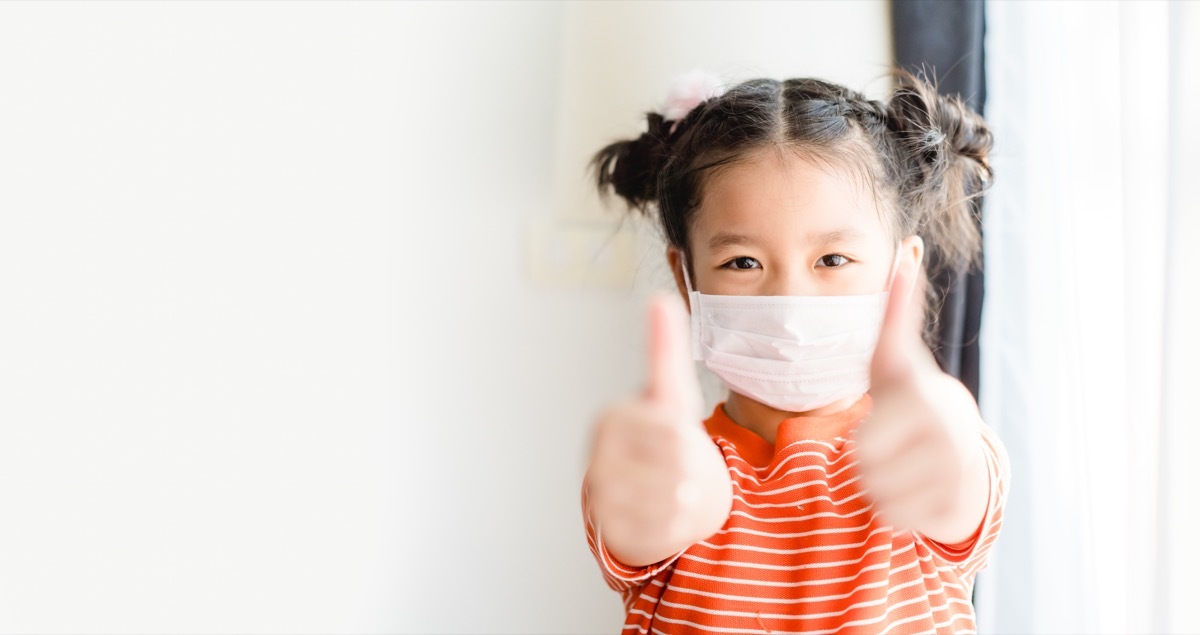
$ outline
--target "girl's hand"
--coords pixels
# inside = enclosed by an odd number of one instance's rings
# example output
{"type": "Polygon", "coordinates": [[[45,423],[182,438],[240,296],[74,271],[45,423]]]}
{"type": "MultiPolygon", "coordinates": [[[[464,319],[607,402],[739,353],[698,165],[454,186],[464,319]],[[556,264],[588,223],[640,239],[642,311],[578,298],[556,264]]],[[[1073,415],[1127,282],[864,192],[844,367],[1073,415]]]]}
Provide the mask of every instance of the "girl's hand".
{"type": "Polygon", "coordinates": [[[689,352],[687,313],[678,297],[658,296],[650,304],[649,379],[644,393],[609,408],[597,421],[588,476],[593,519],[597,521],[602,541],[614,558],[631,567],[656,563],[715,533],[726,523],[732,504],[732,484],[722,454],[702,426],[701,393],[689,352]]]}
{"type": "Polygon", "coordinates": [[[942,372],[921,338],[921,303],[917,301],[924,293],[915,260],[905,260],[896,273],[871,369],[872,412],[855,430],[863,485],[883,519],[899,529],[910,529],[944,544],[957,544],[971,537],[980,525],[987,506],[988,478],[980,429],[981,417],[970,392],[957,380],[942,372]]]}

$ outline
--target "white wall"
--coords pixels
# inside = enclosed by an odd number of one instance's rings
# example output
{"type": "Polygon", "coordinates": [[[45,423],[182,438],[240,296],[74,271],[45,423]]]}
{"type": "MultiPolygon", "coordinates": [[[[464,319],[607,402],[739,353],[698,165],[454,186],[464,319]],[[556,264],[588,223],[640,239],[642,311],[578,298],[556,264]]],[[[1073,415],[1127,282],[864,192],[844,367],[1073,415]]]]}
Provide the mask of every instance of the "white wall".
{"type": "Polygon", "coordinates": [[[890,55],[886,1],[848,3],[246,3],[0,4],[0,544],[0,632],[615,632],[622,618],[617,596],[604,586],[584,540],[578,499],[591,418],[607,401],[636,388],[641,381],[641,300],[664,284],[660,245],[638,233],[630,277],[551,281],[531,271],[555,262],[548,250],[573,227],[591,235],[613,235],[584,180],[581,164],[606,140],[639,133],[640,112],[657,105],[670,75],[699,66],[731,75],[818,75],[877,92],[890,55]]]}

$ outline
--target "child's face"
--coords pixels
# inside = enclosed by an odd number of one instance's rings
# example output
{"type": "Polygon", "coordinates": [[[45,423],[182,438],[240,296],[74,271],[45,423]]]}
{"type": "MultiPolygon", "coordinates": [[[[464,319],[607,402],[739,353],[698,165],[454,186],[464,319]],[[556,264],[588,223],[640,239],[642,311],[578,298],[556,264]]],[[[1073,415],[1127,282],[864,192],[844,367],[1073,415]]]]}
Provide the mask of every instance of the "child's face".
{"type": "MultiPolygon", "coordinates": [[[[847,295],[886,292],[896,246],[866,185],[860,185],[844,168],[815,164],[792,153],[766,150],[715,175],[706,182],[701,206],[697,209],[689,232],[696,291],[717,295],[847,295]]],[[[682,290],[679,252],[673,249],[669,256],[682,290]]],[[[920,259],[919,246],[913,255],[920,259]]]]}

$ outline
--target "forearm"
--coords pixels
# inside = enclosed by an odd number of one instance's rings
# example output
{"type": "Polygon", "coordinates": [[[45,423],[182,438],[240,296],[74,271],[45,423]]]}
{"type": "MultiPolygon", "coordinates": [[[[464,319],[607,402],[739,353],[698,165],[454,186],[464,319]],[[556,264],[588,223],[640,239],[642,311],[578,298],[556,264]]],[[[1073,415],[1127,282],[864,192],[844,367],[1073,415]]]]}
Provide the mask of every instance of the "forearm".
{"type": "Polygon", "coordinates": [[[981,437],[977,437],[975,442],[964,450],[965,454],[962,458],[964,468],[953,503],[948,510],[916,529],[919,533],[943,544],[952,545],[963,542],[972,537],[982,524],[987,509],[990,487],[984,444],[981,437]]]}

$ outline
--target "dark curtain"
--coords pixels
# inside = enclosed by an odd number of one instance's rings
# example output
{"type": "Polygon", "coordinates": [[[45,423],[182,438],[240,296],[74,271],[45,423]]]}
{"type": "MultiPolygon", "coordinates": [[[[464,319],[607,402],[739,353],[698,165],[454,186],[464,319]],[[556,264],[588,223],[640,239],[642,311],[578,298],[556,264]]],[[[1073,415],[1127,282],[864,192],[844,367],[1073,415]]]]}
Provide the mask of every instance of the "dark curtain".
{"type": "MultiPolygon", "coordinates": [[[[984,114],[986,87],[984,72],[984,0],[892,0],[892,29],[897,65],[915,72],[923,69],[937,80],[940,94],[960,96],[977,113],[984,114]]],[[[938,315],[936,356],[944,371],[960,379],[978,400],[979,380],[979,333],[984,287],[982,268],[957,275],[951,274],[933,257],[929,261],[930,283],[944,297],[938,315]]],[[[979,207],[976,199],[975,212],[979,218],[979,207]]]]}

